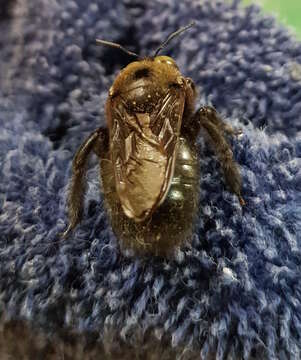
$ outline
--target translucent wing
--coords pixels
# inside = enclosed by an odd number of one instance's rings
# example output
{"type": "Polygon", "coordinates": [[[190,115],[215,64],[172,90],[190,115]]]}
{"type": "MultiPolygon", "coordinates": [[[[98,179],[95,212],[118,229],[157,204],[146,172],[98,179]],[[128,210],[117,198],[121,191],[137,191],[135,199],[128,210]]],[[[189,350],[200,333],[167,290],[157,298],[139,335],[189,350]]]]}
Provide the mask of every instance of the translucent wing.
{"type": "Polygon", "coordinates": [[[116,191],[119,196],[125,214],[136,221],[143,221],[163,202],[168,191],[173,175],[178,142],[183,113],[185,94],[181,87],[173,87],[147,112],[135,112],[129,109],[125,100],[120,95],[111,101],[110,107],[111,129],[110,134],[111,158],[114,165],[116,191]]]}

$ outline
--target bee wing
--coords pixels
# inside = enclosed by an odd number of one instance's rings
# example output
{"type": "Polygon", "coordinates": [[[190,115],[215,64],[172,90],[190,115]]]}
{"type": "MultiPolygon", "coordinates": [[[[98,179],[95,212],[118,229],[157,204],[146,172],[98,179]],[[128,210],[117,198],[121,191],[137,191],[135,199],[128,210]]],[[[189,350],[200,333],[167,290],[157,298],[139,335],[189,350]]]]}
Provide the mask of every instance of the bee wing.
{"type": "Polygon", "coordinates": [[[158,101],[151,112],[136,113],[129,110],[122,98],[112,103],[110,111],[112,124],[110,134],[111,157],[114,165],[116,192],[118,193],[122,208],[127,216],[137,221],[143,221],[163,202],[168,192],[173,175],[179,135],[182,121],[185,94],[181,87],[170,89],[168,93],[158,101]]]}

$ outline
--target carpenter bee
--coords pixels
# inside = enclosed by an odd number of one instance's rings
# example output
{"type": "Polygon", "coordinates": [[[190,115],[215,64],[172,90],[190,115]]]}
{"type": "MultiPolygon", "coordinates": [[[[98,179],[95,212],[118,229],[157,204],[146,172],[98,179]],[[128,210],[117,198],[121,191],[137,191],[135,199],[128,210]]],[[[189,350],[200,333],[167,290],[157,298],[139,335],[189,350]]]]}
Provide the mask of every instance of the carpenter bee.
{"type": "Polygon", "coordinates": [[[98,44],[115,47],[137,58],[120,72],[110,89],[106,105],[107,128],[100,127],[91,134],[78,149],[73,161],[71,186],[68,201],[69,219],[70,223],[63,235],[67,236],[81,220],[83,212],[83,201],[85,193],[85,174],[88,157],[93,151],[99,158],[102,186],[107,210],[111,220],[113,230],[123,245],[142,253],[151,253],[157,255],[167,255],[169,251],[189,237],[198,211],[199,181],[198,156],[195,145],[201,127],[208,134],[221,165],[229,189],[238,196],[240,203],[244,206],[244,201],[241,195],[241,180],[237,165],[234,161],[231,149],[225,136],[237,133],[231,127],[223,122],[214,108],[203,106],[194,114],[194,104],[196,96],[195,85],[191,79],[183,77],[175,61],[171,57],[159,55],[160,51],[176,36],[191,27],[192,23],[169,35],[152,56],[142,58],[118,44],[102,40],[97,40],[98,44]]]}

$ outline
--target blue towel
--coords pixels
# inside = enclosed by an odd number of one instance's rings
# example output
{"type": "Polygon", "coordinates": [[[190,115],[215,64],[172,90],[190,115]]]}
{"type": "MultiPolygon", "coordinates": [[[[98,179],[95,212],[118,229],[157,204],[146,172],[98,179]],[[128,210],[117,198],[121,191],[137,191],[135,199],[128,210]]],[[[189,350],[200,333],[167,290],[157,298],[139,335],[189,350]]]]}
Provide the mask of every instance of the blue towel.
{"type": "Polygon", "coordinates": [[[300,359],[301,355],[301,44],[284,28],[253,6],[245,8],[238,2],[183,0],[157,0],[146,2],[141,0],[107,1],[93,0],[61,1],[25,0],[12,5],[0,19],[0,309],[2,323],[14,320],[36,325],[47,334],[64,330],[77,334],[96,333],[98,343],[106,339],[105,348],[109,352],[126,345],[141,352],[151,334],[172,356],[188,355],[206,360],[213,355],[218,359],[248,359],[251,355],[258,359],[300,359]],[[60,240],[57,234],[65,229],[67,223],[66,198],[74,152],[92,130],[105,123],[104,106],[109,88],[120,69],[133,60],[118,50],[95,46],[95,38],[115,41],[142,55],[150,55],[168,34],[195,19],[196,26],[172,42],[164,52],[175,59],[182,73],[194,80],[199,91],[198,104],[212,104],[229,124],[242,128],[244,136],[232,141],[234,155],[240,167],[243,180],[242,194],[247,204],[242,210],[236,197],[228,191],[220,174],[220,166],[205,140],[199,139],[199,152],[201,168],[201,195],[198,222],[191,242],[178,249],[172,259],[148,257],[138,258],[127,251],[121,252],[104,209],[96,159],[92,160],[88,173],[88,188],[85,204],[86,211],[83,222],[67,240],[60,240]]]}

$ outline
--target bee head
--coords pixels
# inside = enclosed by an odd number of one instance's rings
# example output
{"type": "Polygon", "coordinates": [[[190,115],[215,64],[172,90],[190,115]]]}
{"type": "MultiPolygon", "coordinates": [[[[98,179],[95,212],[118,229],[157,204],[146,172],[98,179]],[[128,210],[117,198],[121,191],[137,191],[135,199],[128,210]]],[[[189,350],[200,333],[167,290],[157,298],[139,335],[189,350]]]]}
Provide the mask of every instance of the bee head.
{"type": "Polygon", "coordinates": [[[179,69],[176,63],[171,57],[159,54],[168,44],[173,39],[196,24],[193,22],[185,26],[170,34],[167,38],[156,50],[152,56],[142,57],[135,53],[128,50],[119,44],[97,39],[97,44],[114,47],[119,49],[131,56],[136,57],[138,61],[133,61],[120,71],[109,91],[109,96],[113,98],[120,94],[127,94],[127,98],[129,99],[133,96],[132,102],[136,111],[146,108],[146,98],[150,97],[149,103],[155,101],[154,98],[149,92],[146,96],[146,91],[160,95],[160,86],[162,89],[171,86],[181,86],[183,83],[179,69]]]}

